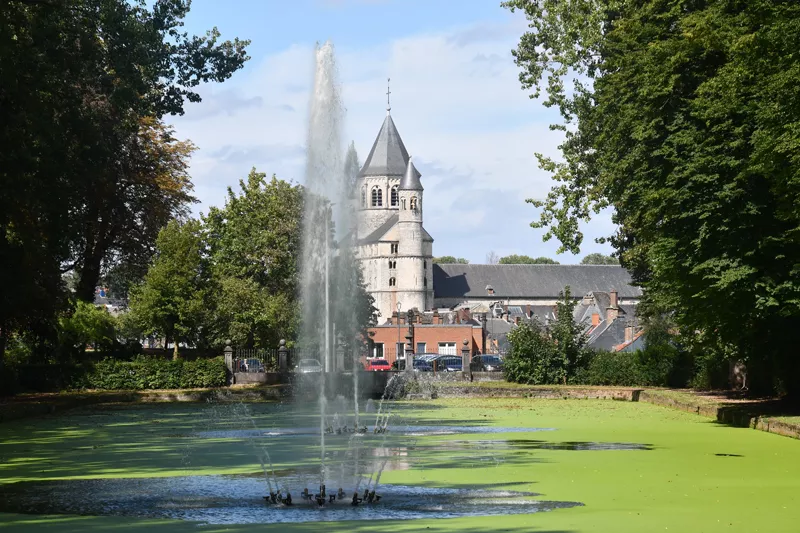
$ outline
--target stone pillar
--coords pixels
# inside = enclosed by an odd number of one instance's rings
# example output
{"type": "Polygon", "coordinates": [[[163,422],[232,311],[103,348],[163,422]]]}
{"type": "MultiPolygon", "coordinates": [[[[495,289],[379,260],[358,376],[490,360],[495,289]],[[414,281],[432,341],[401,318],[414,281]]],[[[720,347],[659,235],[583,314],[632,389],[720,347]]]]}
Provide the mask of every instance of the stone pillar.
{"type": "Polygon", "coordinates": [[[414,356],[413,341],[413,332],[412,328],[409,328],[409,332],[406,337],[405,360],[405,372],[413,372],[413,360],[414,356]]]}
{"type": "Polygon", "coordinates": [[[225,365],[226,365],[230,377],[229,379],[229,383],[233,383],[234,374],[233,363],[233,349],[231,345],[231,340],[227,339],[225,342],[225,346],[223,352],[225,365]]]}
{"type": "Polygon", "coordinates": [[[461,351],[462,359],[462,371],[465,377],[470,374],[471,352],[468,339],[463,339],[463,346],[461,351]]]}
{"type": "Polygon", "coordinates": [[[279,341],[278,356],[278,368],[280,373],[287,373],[289,369],[289,360],[288,362],[289,355],[289,351],[286,346],[286,342],[283,338],[279,341]]]}

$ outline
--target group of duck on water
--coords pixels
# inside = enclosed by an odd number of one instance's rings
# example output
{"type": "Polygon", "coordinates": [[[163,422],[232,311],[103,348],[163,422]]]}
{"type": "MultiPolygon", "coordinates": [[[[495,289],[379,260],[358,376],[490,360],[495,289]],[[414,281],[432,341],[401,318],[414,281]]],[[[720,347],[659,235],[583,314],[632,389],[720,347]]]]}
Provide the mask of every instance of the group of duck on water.
{"type": "MultiPolygon", "coordinates": [[[[346,497],[344,490],[340,487],[337,493],[328,495],[326,492],[326,486],[322,484],[317,494],[311,494],[306,487],[301,494],[302,499],[311,503],[315,502],[320,506],[340,500],[344,500],[346,497]]],[[[359,497],[359,492],[354,492],[351,502],[351,506],[357,506],[362,503],[376,503],[380,501],[381,496],[376,494],[375,490],[364,489],[363,497],[359,497]]],[[[264,499],[269,503],[275,504],[292,505],[292,499],[291,494],[287,492],[286,497],[282,497],[281,492],[270,492],[270,496],[264,496],[264,499]]]]}

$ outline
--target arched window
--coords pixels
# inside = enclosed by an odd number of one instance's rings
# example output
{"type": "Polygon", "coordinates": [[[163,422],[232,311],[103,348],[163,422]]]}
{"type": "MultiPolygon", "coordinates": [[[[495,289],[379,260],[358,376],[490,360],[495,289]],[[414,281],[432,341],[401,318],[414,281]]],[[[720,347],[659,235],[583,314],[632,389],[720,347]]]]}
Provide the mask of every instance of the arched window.
{"type": "Polygon", "coordinates": [[[362,208],[366,207],[366,189],[364,188],[362,188],[361,193],[361,204],[362,208]]]}
{"type": "Polygon", "coordinates": [[[398,206],[398,186],[393,186],[391,189],[390,204],[393,208],[394,207],[398,206]]]}
{"type": "Polygon", "coordinates": [[[426,269],[427,269],[427,262],[425,259],[423,262],[423,268],[426,269]]]}
{"type": "Polygon", "coordinates": [[[372,189],[371,195],[372,207],[382,207],[382,190],[377,186],[372,189]]]}
{"type": "Polygon", "coordinates": [[[412,210],[416,210],[417,208],[417,200],[416,196],[412,196],[410,200],[410,209],[412,210]]]}
{"type": "Polygon", "coordinates": [[[427,277],[425,277],[424,280],[424,287],[427,287],[427,277]]]}
{"type": "Polygon", "coordinates": [[[393,277],[389,279],[389,286],[396,286],[396,279],[393,277]]]}
{"type": "Polygon", "coordinates": [[[389,268],[391,269],[395,269],[396,267],[396,261],[389,260],[388,262],[389,264],[389,268]]]}

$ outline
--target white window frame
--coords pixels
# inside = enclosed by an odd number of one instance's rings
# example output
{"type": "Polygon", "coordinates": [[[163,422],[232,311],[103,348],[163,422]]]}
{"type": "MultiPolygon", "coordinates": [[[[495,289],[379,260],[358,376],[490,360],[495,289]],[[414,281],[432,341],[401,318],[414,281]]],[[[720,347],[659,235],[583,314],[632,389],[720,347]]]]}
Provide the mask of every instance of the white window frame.
{"type": "Polygon", "coordinates": [[[454,356],[458,355],[456,349],[456,342],[438,342],[438,354],[443,355],[449,355],[454,356]]]}

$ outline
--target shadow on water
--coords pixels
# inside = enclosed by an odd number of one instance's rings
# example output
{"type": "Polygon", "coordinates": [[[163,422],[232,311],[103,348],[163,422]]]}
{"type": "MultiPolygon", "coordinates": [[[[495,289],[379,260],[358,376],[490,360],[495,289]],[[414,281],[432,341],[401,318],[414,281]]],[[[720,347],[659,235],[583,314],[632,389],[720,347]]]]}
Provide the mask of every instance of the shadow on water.
{"type": "Polygon", "coordinates": [[[27,514],[61,514],[170,519],[213,524],[263,524],[331,521],[396,520],[525,514],[582,506],[577,502],[548,501],[537,499],[535,493],[481,488],[450,488],[392,485],[381,485],[377,491],[381,497],[377,502],[352,505],[353,487],[346,488],[344,499],[326,500],[324,506],[300,498],[301,487],[308,487],[308,479],[300,475],[284,478],[286,490],[294,494],[293,503],[289,505],[265,503],[263,481],[251,476],[190,476],[166,478],[82,480],[17,483],[0,487],[0,511],[27,514]]]}

